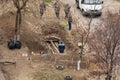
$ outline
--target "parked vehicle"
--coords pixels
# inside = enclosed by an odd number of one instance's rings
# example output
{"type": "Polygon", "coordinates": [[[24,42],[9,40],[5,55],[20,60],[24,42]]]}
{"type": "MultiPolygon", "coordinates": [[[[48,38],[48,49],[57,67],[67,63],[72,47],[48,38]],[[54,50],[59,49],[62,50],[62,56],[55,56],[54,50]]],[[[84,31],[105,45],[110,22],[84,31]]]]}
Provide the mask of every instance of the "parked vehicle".
{"type": "Polygon", "coordinates": [[[84,16],[90,15],[97,16],[101,16],[102,14],[102,7],[103,1],[101,0],[76,0],[77,8],[79,8],[84,16]]]}

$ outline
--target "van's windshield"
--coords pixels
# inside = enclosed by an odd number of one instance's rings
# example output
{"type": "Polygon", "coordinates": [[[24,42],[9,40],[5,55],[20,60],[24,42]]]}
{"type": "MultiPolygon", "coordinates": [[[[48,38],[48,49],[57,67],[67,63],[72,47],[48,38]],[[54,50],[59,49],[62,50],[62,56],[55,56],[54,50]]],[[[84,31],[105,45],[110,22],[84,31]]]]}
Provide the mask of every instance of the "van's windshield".
{"type": "Polygon", "coordinates": [[[86,4],[101,4],[102,2],[102,0],[83,0],[83,3],[86,4]]]}

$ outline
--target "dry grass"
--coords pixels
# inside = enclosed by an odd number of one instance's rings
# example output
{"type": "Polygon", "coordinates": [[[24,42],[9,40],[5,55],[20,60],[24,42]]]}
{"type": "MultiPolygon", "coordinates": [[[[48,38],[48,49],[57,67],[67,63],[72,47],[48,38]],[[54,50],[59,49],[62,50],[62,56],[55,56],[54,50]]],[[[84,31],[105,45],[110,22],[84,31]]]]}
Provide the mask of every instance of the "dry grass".
{"type": "MultiPolygon", "coordinates": [[[[70,70],[69,69],[65,69],[61,71],[59,71],[53,68],[50,68],[51,70],[50,71],[46,69],[44,69],[44,71],[41,70],[41,71],[39,71],[37,72],[33,75],[35,77],[33,78],[34,80],[64,80],[65,76],[69,75],[69,76],[71,76],[73,80],[87,80],[87,77],[84,76],[81,76],[81,74],[84,74],[84,71],[81,70],[80,72],[79,71],[72,70],[72,69],[70,70]]],[[[45,68],[45,67],[44,67],[45,68]]]]}
{"type": "Polygon", "coordinates": [[[43,72],[39,72],[35,74],[34,79],[35,80],[63,80],[64,78],[64,76],[62,74],[58,73],[57,74],[53,73],[47,73],[43,72]]]}
{"type": "Polygon", "coordinates": [[[116,0],[119,1],[120,1],[120,0],[116,0]]]}

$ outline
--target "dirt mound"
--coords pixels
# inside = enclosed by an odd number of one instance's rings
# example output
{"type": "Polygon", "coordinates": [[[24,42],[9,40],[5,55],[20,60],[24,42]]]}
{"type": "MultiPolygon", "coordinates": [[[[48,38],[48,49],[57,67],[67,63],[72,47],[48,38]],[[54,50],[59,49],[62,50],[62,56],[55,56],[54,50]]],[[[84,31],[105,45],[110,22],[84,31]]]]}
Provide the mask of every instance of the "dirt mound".
{"type": "MultiPolygon", "coordinates": [[[[42,39],[42,36],[35,33],[29,29],[28,25],[24,24],[23,24],[21,28],[21,40],[24,46],[26,46],[31,50],[35,51],[42,50],[46,50],[46,48],[42,39]]],[[[2,29],[0,29],[2,37],[1,35],[2,39],[3,37],[2,42],[3,40],[6,44],[7,40],[15,38],[14,37],[14,31],[15,17],[15,13],[11,12],[10,12],[6,14],[5,14],[1,17],[0,18],[0,25],[1,23],[0,28],[2,29]]]]}
{"type": "Polygon", "coordinates": [[[47,50],[47,48],[44,40],[42,35],[35,34],[35,33],[29,30],[24,29],[24,34],[23,32],[21,36],[21,40],[26,46],[27,44],[27,46],[30,50],[34,51],[47,50]]]}
{"type": "MultiPolygon", "coordinates": [[[[54,35],[58,37],[65,43],[67,47],[65,48],[72,50],[73,48],[74,47],[72,42],[71,41],[71,40],[68,35],[68,31],[66,29],[64,25],[61,25],[61,20],[56,19],[53,14],[54,12],[54,10],[51,14],[53,16],[48,16],[49,14],[47,14],[41,19],[34,17],[35,16],[30,14],[32,13],[27,13],[27,15],[23,17],[25,19],[21,22],[23,23],[21,27],[21,38],[20,38],[22,42],[23,45],[28,47],[30,50],[35,51],[43,50],[47,50],[46,44],[44,40],[45,36],[50,35],[54,35]],[[47,17],[51,17],[54,19],[48,18],[47,20],[47,17]]],[[[14,33],[15,17],[15,12],[9,12],[5,14],[0,17],[0,22],[1,26],[0,24],[1,31],[3,31],[3,33],[2,33],[5,38],[3,41],[7,42],[6,41],[11,38],[13,39],[14,37],[14,33]]],[[[53,10],[52,6],[51,8],[50,6],[49,8],[53,10]]],[[[31,10],[33,7],[35,6],[31,7],[31,10]]],[[[36,14],[37,16],[39,15],[37,14],[36,14]]]]}
{"type": "Polygon", "coordinates": [[[10,13],[4,14],[4,15],[0,17],[0,25],[1,23],[0,27],[0,31],[1,41],[2,43],[6,42],[9,38],[14,37],[12,36],[14,33],[14,26],[13,28],[14,24],[14,20],[13,20],[15,17],[13,13],[12,12],[8,12],[10,13]]]}
{"type": "Polygon", "coordinates": [[[47,25],[42,26],[42,32],[44,36],[49,36],[50,35],[58,37],[65,43],[68,49],[73,49],[73,44],[72,46],[73,42],[72,44],[70,38],[69,40],[68,32],[65,27],[65,26],[62,25],[58,22],[50,22],[46,24],[47,25]]]}

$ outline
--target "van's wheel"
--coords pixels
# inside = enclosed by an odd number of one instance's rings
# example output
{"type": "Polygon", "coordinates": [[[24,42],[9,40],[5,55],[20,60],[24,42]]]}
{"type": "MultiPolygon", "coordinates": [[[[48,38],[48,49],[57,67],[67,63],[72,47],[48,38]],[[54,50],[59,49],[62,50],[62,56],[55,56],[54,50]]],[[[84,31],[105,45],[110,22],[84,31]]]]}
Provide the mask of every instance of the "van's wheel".
{"type": "Polygon", "coordinates": [[[88,16],[84,13],[86,12],[82,9],[81,11],[83,16],[88,16]]]}
{"type": "Polygon", "coordinates": [[[82,15],[84,15],[84,10],[82,8],[81,11],[82,15]]]}
{"type": "Polygon", "coordinates": [[[103,13],[99,14],[99,16],[103,15],[101,14],[103,13]]]}
{"type": "Polygon", "coordinates": [[[79,2],[76,2],[77,8],[78,9],[80,9],[79,4],[79,2]]]}

